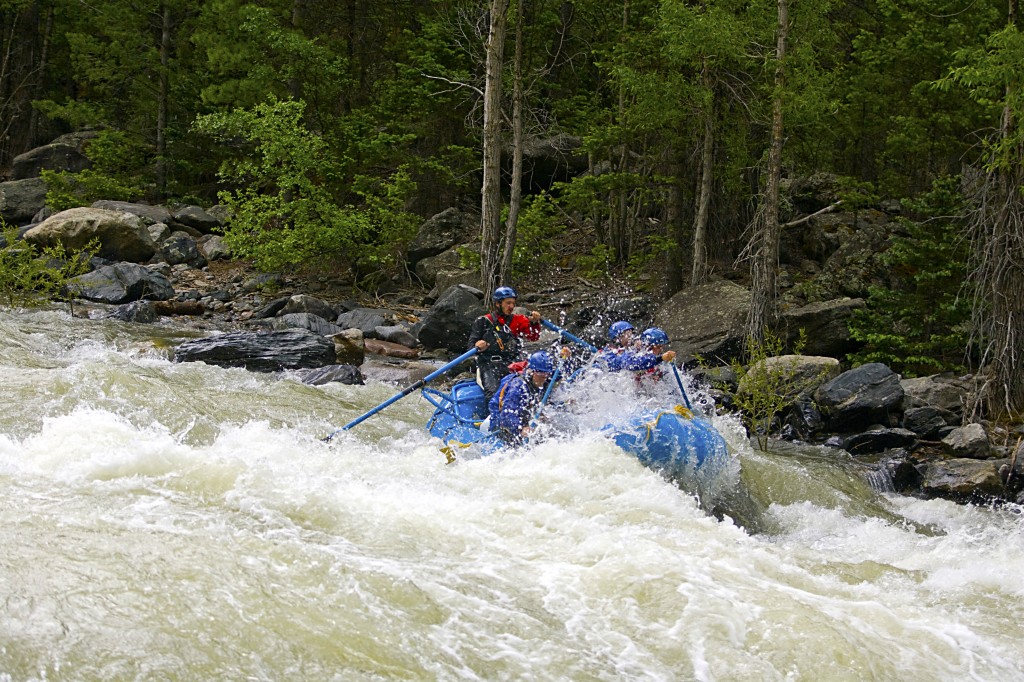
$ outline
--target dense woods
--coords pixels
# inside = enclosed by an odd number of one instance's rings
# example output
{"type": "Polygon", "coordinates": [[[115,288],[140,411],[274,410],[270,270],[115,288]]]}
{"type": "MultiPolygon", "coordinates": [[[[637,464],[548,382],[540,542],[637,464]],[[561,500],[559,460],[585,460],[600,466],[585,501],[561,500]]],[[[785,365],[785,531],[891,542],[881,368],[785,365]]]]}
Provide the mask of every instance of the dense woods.
{"type": "Polygon", "coordinates": [[[936,312],[927,330],[900,332],[903,353],[951,367],[968,354],[996,368],[992,389],[1006,412],[1023,411],[1024,229],[1020,75],[1024,57],[1017,0],[346,0],[328,3],[305,0],[0,0],[0,174],[17,155],[71,131],[88,131],[90,168],[76,173],[45,173],[54,209],[86,204],[97,198],[228,205],[234,216],[227,235],[233,249],[262,267],[319,266],[369,278],[402,274],[404,248],[423,219],[453,205],[473,209],[481,215],[482,284],[525,278],[536,268],[559,264],[559,242],[580,238],[574,266],[638,277],[671,294],[734,266],[746,269],[754,298],[749,331],[755,338],[776,313],[780,229],[807,214],[783,188],[818,172],[840,178],[834,201],[847,209],[898,202],[914,223],[887,256],[912,285],[904,293],[881,292],[861,335],[919,322],[922,304],[936,312]]]}

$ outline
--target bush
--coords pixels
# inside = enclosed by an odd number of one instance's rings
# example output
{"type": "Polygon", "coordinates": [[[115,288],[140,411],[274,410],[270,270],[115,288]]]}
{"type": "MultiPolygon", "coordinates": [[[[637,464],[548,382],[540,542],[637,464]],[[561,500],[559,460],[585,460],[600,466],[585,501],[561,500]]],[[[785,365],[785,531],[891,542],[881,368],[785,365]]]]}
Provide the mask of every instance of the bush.
{"type": "Polygon", "coordinates": [[[22,241],[17,241],[18,229],[0,222],[6,245],[0,252],[0,295],[9,307],[39,305],[55,299],[71,300],[67,293],[67,281],[88,271],[90,257],[98,251],[98,242],[90,242],[83,251],[66,254],[60,246],[46,247],[40,251],[35,245],[22,241]]]}

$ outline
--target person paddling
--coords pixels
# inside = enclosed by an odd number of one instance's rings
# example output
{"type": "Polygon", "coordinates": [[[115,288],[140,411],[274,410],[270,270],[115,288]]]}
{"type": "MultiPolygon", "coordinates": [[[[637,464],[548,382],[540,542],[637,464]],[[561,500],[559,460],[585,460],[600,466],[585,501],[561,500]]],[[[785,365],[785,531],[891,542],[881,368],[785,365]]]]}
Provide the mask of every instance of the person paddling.
{"type": "Polygon", "coordinates": [[[491,425],[489,429],[509,445],[514,447],[521,445],[529,434],[531,418],[543,399],[544,388],[554,371],[554,362],[550,354],[543,351],[537,351],[530,356],[525,370],[520,374],[510,374],[502,379],[498,390],[489,402],[491,425]]]}
{"type": "Polygon", "coordinates": [[[523,353],[521,339],[535,341],[540,338],[541,314],[532,310],[529,317],[514,313],[517,297],[515,290],[507,286],[500,286],[493,291],[491,311],[475,320],[471,329],[467,348],[475,347],[480,351],[477,357],[477,381],[483,390],[485,399],[489,401],[497,391],[502,378],[510,374],[509,365],[521,359],[523,353]]]}

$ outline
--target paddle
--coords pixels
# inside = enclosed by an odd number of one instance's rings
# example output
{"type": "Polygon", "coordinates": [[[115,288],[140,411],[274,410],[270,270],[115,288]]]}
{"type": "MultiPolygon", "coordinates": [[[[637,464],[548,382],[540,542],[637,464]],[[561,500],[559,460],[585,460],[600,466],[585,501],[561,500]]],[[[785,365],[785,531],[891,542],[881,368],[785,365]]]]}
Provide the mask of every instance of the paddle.
{"type": "Polygon", "coordinates": [[[421,388],[431,381],[442,375],[477,353],[478,349],[474,347],[442,367],[404,389],[399,393],[354,420],[334,431],[323,440],[328,443],[338,432],[350,429],[404,397],[421,388]]]}
{"type": "Polygon", "coordinates": [[[685,390],[680,376],[677,368],[675,364],[670,362],[676,381],[685,403],[686,407],[692,412],[692,408],[689,399],[685,390]]]}
{"type": "Polygon", "coordinates": [[[599,348],[576,336],[546,319],[542,319],[541,324],[548,329],[558,333],[569,340],[581,345],[591,352],[597,352],[599,348]]]}

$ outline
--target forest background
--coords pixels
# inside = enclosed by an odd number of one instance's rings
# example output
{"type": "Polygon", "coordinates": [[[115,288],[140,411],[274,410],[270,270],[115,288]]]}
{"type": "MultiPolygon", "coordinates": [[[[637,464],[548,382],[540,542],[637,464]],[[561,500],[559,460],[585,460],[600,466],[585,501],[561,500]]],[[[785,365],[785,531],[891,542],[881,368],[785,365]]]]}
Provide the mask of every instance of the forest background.
{"type": "Polygon", "coordinates": [[[44,172],[55,211],[103,199],[228,205],[234,215],[225,235],[234,251],[264,269],[316,268],[345,273],[363,283],[404,273],[404,251],[423,219],[449,207],[473,208],[480,214],[481,249],[464,254],[481,267],[481,286],[525,280],[564,257],[553,245],[576,239],[571,266],[672,294],[728,270],[744,269],[753,297],[748,333],[756,340],[777,314],[779,231],[800,218],[781,187],[797,178],[825,172],[839,179],[834,207],[899,206],[907,228],[893,239],[887,256],[906,286],[874,292],[854,331],[872,356],[907,372],[981,366],[991,372],[993,406],[1016,416],[1024,405],[1024,162],[1019,126],[1024,49],[1016,0],[261,0],[0,0],[0,175],[16,155],[71,131],[93,131],[86,150],[93,166],[78,173],[44,172]]]}

